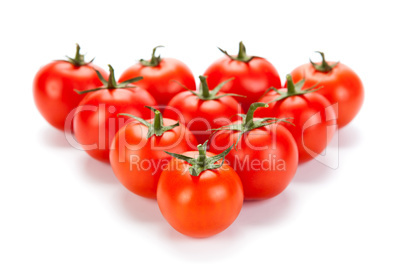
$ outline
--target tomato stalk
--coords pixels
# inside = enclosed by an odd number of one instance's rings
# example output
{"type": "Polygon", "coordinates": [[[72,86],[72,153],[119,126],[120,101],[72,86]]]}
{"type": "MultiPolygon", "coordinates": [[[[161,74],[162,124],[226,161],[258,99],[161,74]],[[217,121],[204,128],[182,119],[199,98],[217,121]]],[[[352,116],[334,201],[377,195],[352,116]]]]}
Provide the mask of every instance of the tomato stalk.
{"type": "Polygon", "coordinates": [[[244,126],[250,128],[251,128],[255,125],[253,119],[254,121],[254,114],[257,109],[257,108],[262,107],[268,107],[268,105],[264,103],[253,103],[250,107],[246,115],[244,122],[244,126]]]}
{"type": "Polygon", "coordinates": [[[133,115],[125,113],[119,113],[118,116],[127,116],[136,120],[147,127],[148,128],[148,132],[146,138],[148,139],[153,135],[157,136],[161,136],[167,131],[171,130],[176,127],[179,126],[179,122],[169,126],[164,126],[163,123],[163,119],[162,115],[160,111],[150,106],[144,106],[154,112],[155,115],[152,124],[145,120],[139,117],[137,117],[133,115]]]}
{"type": "Polygon", "coordinates": [[[268,104],[264,103],[256,102],[251,105],[246,115],[242,114],[237,114],[242,118],[242,122],[228,125],[215,129],[210,130],[217,131],[224,130],[239,131],[240,133],[235,145],[235,149],[237,149],[237,145],[243,134],[249,131],[262,127],[275,123],[282,122],[288,123],[294,125],[286,119],[290,119],[288,118],[279,119],[279,118],[268,117],[254,120],[254,114],[257,109],[261,107],[268,107],[268,104]]]}
{"type": "Polygon", "coordinates": [[[86,65],[93,62],[94,58],[90,61],[89,62],[85,62],[85,58],[84,55],[80,54],[80,47],[78,43],[76,45],[76,50],[75,57],[73,58],[66,56],[67,60],[65,60],[65,61],[70,63],[76,67],[78,67],[86,65]]]}
{"type": "Polygon", "coordinates": [[[115,79],[115,75],[113,67],[110,64],[108,65],[110,74],[109,75],[108,80],[105,79],[98,70],[95,70],[100,80],[103,84],[103,86],[96,88],[82,91],[74,90],[76,93],[81,94],[97,91],[105,89],[111,90],[121,88],[133,88],[137,87],[135,85],[131,85],[131,83],[136,82],[143,79],[143,77],[142,76],[129,79],[120,83],[117,83],[115,79]]]}
{"type": "MultiPolygon", "coordinates": [[[[155,114],[153,123],[153,127],[155,131],[156,132],[160,132],[163,126],[163,119],[162,115],[160,111],[155,109],[151,107],[149,107],[154,113],[155,114]]],[[[177,126],[179,125],[177,122],[177,126]]]]}
{"type": "Polygon", "coordinates": [[[324,53],[319,51],[315,51],[321,55],[322,60],[321,64],[319,64],[312,62],[311,58],[310,61],[310,62],[315,69],[315,70],[326,73],[330,71],[336,66],[339,64],[339,61],[332,65],[329,65],[326,60],[325,57],[324,53]]]}
{"type": "Polygon", "coordinates": [[[210,91],[207,83],[206,78],[205,76],[199,76],[200,82],[201,82],[200,91],[201,94],[204,99],[208,99],[210,96],[210,91]]]}
{"type": "Polygon", "coordinates": [[[231,78],[227,80],[222,82],[218,85],[212,90],[209,90],[209,88],[206,79],[208,78],[207,77],[200,75],[199,77],[201,84],[198,92],[190,91],[193,94],[202,100],[214,100],[227,96],[233,96],[244,97],[244,96],[236,94],[232,94],[232,93],[217,95],[217,94],[221,89],[224,85],[230,81],[234,80],[234,78],[231,78]]]}
{"type": "Polygon", "coordinates": [[[149,61],[147,60],[142,59],[139,61],[143,66],[154,67],[158,66],[160,63],[162,59],[160,55],[156,57],[155,54],[157,48],[164,47],[162,46],[155,46],[157,47],[153,48],[151,59],[149,61]]]}
{"type": "Polygon", "coordinates": [[[184,161],[190,164],[189,173],[193,176],[199,176],[203,171],[208,170],[218,169],[223,165],[225,156],[228,154],[233,147],[233,145],[231,146],[220,154],[210,157],[206,155],[207,144],[207,140],[203,145],[199,144],[197,147],[199,154],[197,158],[194,158],[179,154],[172,153],[165,151],[165,152],[173,157],[184,161]],[[214,164],[221,159],[223,161],[219,164],[214,164]]]}
{"type": "Polygon", "coordinates": [[[115,75],[113,67],[111,65],[107,65],[109,66],[109,72],[110,72],[107,84],[107,89],[115,89],[117,88],[117,84],[115,79],[115,75]]]}
{"type": "Polygon", "coordinates": [[[226,51],[218,47],[219,50],[231,59],[234,60],[243,62],[247,63],[251,61],[256,56],[248,56],[246,53],[246,48],[242,41],[239,44],[239,49],[238,54],[237,56],[233,56],[231,55],[226,51]]]}
{"type": "Polygon", "coordinates": [[[305,82],[305,79],[300,80],[299,82],[295,83],[294,82],[291,75],[289,73],[287,76],[286,74],[287,86],[286,91],[280,91],[284,89],[279,90],[276,88],[272,87],[267,90],[262,97],[270,91],[275,91],[279,96],[275,98],[275,99],[268,102],[267,103],[269,104],[273,102],[280,101],[292,96],[298,96],[303,95],[314,92],[322,88],[322,86],[318,87],[316,86],[320,83],[319,82],[316,84],[308,88],[309,89],[302,90],[302,88],[305,82]]]}
{"type": "Polygon", "coordinates": [[[253,58],[248,56],[247,57],[246,50],[246,49],[242,41],[241,41],[239,45],[239,51],[237,56],[237,60],[244,61],[242,62],[247,62],[251,60],[250,58],[253,58]]]}
{"type": "Polygon", "coordinates": [[[201,166],[205,166],[206,164],[207,155],[206,154],[206,145],[205,147],[202,145],[197,145],[197,150],[198,148],[199,155],[197,159],[197,164],[201,166]]]}
{"type": "Polygon", "coordinates": [[[292,78],[290,74],[288,74],[287,76],[286,74],[287,88],[287,93],[290,94],[296,94],[297,92],[296,93],[296,88],[292,78]]]}

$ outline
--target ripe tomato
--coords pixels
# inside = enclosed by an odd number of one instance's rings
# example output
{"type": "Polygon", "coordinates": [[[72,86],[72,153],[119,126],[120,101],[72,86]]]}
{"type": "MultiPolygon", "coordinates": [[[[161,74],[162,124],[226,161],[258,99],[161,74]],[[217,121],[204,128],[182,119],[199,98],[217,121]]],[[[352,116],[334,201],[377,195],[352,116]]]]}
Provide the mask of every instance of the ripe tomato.
{"type": "Polygon", "coordinates": [[[58,129],[63,130],[65,125],[66,118],[71,111],[76,108],[83,97],[73,91],[76,89],[80,90],[96,88],[102,85],[95,71],[96,68],[104,77],[107,77],[107,72],[89,62],[84,62],[84,55],[80,55],[80,48],[77,43],[77,48],[75,58],[69,58],[65,61],[61,60],[55,61],[46,65],[39,70],[36,75],[33,84],[33,93],[35,102],[38,109],[42,116],[53,126],[58,129]]]}
{"type": "Polygon", "coordinates": [[[288,118],[294,124],[285,123],[283,124],[292,134],[297,143],[299,154],[299,162],[304,162],[312,159],[324,150],[333,136],[336,130],[336,113],[329,101],[323,96],[316,91],[320,88],[314,89],[314,87],[302,91],[304,80],[300,81],[294,85],[291,75],[287,75],[287,88],[277,90],[273,90],[267,93],[259,102],[268,103],[270,107],[257,109],[255,113],[255,117],[267,117],[288,118]]]}
{"type": "Polygon", "coordinates": [[[352,69],[341,63],[327,62],[325,59],[324,53],[320,52],[322,59],[322,63],[320,64],[310,63],[302,65],[293,70],[291,74],[295,82],[306,79],[304,87],[308,88],[317,84],[324,87],[318,91],[318,92],[327,98],[332,105],[337,103],[338,111],[338,121],[337,121],[339,128],[343,127],[349,123],[358,113],[363,103],[364,97],[364,90],[363,85],[359,77],[352,69]]]}
{"type": "Polygon", "coordinates": [[[172,227],[182,234],[194,237],[206,237],[214,235],[224,230],[232,224],[237,217],[241,209],[243,202],[243,191],[241,182],[239,177],[233,169],[225,163],[223,165],[214,163],[222,159],[230,149],[219,155],[215,155],[211,153],[206,153],[206,144],[198,146],[199,152],[192,151],[182,154],[184,155],[172,154],[175,158],[171,160],[162,173],[160,177],[157,189],[157,201],[162,214],[172,227]],[[194,158],[199,154],[198,158],[194,158]]]}
{"type": "Polygon", "coordinates": [[[119,80],[120,81],[124,81],[131,78],[140,76],[144,77],[142,81],[137,83],[138,86],[148,91],[156,100],[159,105],[167,105],[171,98],[180,92],[187,90],[182,86],[185,86],[191,90],[196,89],[194,76],[188,66],[176,59],[170,58],[161,58],[160,56],[156,57],[155,52],[158,47],[154,47],[151,60],[148,61],[142,60],[124,71],[119,80]]]}
{"type": "Polygon", "coordinates": [[[227,52],[220,49],[226,56],[218,60],[208,67],[204,74],[204,75],[208,77],[208,83],[211,88],[215,88],[220,83],[230,78],[235,77],[234,81],[230,82],[224,86],[220,91],[224,93],[232,93],[241,95],[246,97],[236,97],[236,99],[244,109],[248,109],[252,103],[256,102],[264,93],[269,87],[281,88],[281,82],[277,71],[273,65],[264,58],[246,55],[246,49],[242,42],[240,43],[238,56],[230,56],[227,52]]]}
{"type": "Polygon", "coordinates": [[[238,102],[231,96],[236,94],[222,94],[217,92],[232,78],[222,83],[210,92],[204,76],[200,76],[201,84],[199,92],[189,91],[182,92],[176,95],[170,102],[165,110],[164,115],[169,118],[177,120],[181,118],[189,130],[192,131],[197,139],[198,143],[203,143],[208,140],[212,132],[207,130],[210,129],[217,128],[229,124],[232,117],[234,117],[234,120],[238,120],[238,116],[235,114],[244,113],[238,102]]]}
{"type": "Polygon", "coordinates": [[[105,86],[91,90],[84,91],[79,93],[87,93],[80,103],[75,113],[73,123],[75,135],[78,142],[87,153],[94,158],[102,161],[109,162],[109,148],[115,134],[124,124],[129,118],[125,116],[117,118],[118,113],[126,113],[147,119],[151,117],[150,112],[144,107],[148,105],[155,105],[156,103],[154,99],[146,90],[128,84],[140,79],[136,78],[117,84],[115,80],[113,68],[109,65],[110,71],[109,81],[107,81],[102,77],[100,77],[105,86]]]}
{"type": "Polygon", "coordinates": [[[253,116],[255,110],[259,107],[267,107],[267,104],[261,103],[253,103],[248,111],[247,115],[243,116],[243,122],[239,121],[233,123],[228,126],[224,126],[219,132],[211,137],[210,152],[218,153],[230,146],[235,144],[235,149],[231,150],[226,159],[240,177],[243,185],[245,199],[249,200],[256,199],[264,199],[274,197],[283,191],[288,185],[295,174],[298,163],[298,156],[297,145],[291,133],[283,126],[276,122],[283,121],[274,118],[254,119],[253,116]]]}
{"type": "Polygon", "coordinates": [[[156,190],[158,181],[163,168],[170,161],[171,157],[163,151],[182,153],[191,149],[191,145],[196,146],[196,139],[188,129],[183,125],[171,119],[163,119],[161,113],[154,108],[148,107],[155,112],[155,117],[147,121],[131,115],[123,114],[132,118],[129,123],[122,127],[117,133],[111,145],[110,158],[110,162],[114,172],[121,183],[130,191],[141,196],[151,198],[156,198],[156,190]]]}

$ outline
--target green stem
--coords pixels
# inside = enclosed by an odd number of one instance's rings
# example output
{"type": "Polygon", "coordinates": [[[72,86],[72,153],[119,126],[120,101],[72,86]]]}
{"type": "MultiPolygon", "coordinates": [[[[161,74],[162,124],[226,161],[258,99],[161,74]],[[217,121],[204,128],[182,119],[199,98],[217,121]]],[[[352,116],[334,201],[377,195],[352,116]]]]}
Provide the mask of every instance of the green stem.
{"type": "Polygon", "coordinates": [[[77,67],[83,66],[88,64],[92,62],[93,60],[94,59],[90,60],[92,61],[86,62],[85,61],[84,55],[80,54],[80,48],[79,44],[76,44],[76,50],[75,57],[73,58],[67,56],[66,55],[67,59],[66,61],[77,67]]]}
{"type": "Polygon", "coordinates": [[[114,89],[118,88],[117,85],[117,83],[115,79],[115,75],[113,67],[110,64],[108,65],[110,74],[108,80],[107,89],[114,89]]]}
{"type": "Polygon", "coordinates": [[[197,164],[202,167],[204,167],[206,164],[207,155],[206,154],[206,144],[205,146],[200,144],[196,146],[198,147],[197,148],[199,152],[199,155],[197,160],[197,164]]]}
{"type": "Polygon", "coordinates": [[[293,81],[292,76],[289,74],[286,75],[287,85],[287,92],[289,95],[292,94],[296,94],[296,88],[293,81]]]}
{"type": "Polygon", "coordinates": [[[311,59],[310,58],[310,62],[317,71],[323,72],[325,73],[330,71],[336,66],[340,63],[338,62],[332,65],[329,65],[326,60],[325,57],[324,53],[319,51],[315,51],[321,55],[322,60],[321,64],[318,64],[311,61],[311,59]]]}
{"type": "Polygon", "coordinates": [[[200,77],[199,75],[199,77],[201,84],[201,90],[202,94],[201,92],[202,97],[206,99],[207,98],[210,96],[210,93],[209,89],[206,79],[206,77],[201,75],[200,77]]]}
{"type": "Polygon", "coordinates": [[[246,49],[242,41],[239,44],[239,50],[237,58],[239,60],[245,61],[249,58],[248,57],[246,53],[246,49]]]}
{"type": "Polygon", "coordinates": [[[218,94],[218,93],[222,88],[224,85],[230,81],[234,80],[234,78],[227,79],[227,80],[222,82],[216,86],[213,90],[210,90],[207,83],[207,77],[201,75],[200,77],[199,75],[200,83],[199,91],[193,91],[189,90],[192,94],[196,96],[201,100],[216,100],[226,96],[233,96],[246,97],[241,95],[229,93],[218,94]]]}
{"type": "Polygon", "coordinates": [[[110,74],[108,80],[105,79],[99,71],[95,69],[95,71],[99,79],[103,84],[103,86],[96,88],[82,91],[76,90],[74,90],[76,93],[81,94],[98,91],[100,90],[107,89],[111,90],[121,88],[135,88],[136,86],[130,84],[136,82],[143,79],[143,77],[142,76],[129,79],[125,81],[118,83],[116,81],[113,67],[109,64],[109,68],[110,74]]]}
{"type": "Polygon", "coordinates": [[[158,110],[157,110],[153,113],[155,113],[154,122],[154,130],[156,131],[160,131],[163,125],[163,122],[161,112],[158,110]]]}
{"type": "Polygon", "coordinates": [[[78,43],[76,45],[76,49],[75,60],[79,60],[81,58],[79,57],[83,55],[80,54],[80,47],[78,43]]]}
{"type": "Polygon", "coordinates": [[[155,47],[152,52],[151,61],[150,60],[151,65],[155,66],[159,64],[158,58],[155,56],[156,49],[159,47],[155,47]]]}
{"type": "Polygon", "coordinates": [[[281,119],[273,117],[267,117],[254,120],[254,113],[258,107],[268,107],[268,104],[264,103],[252,103],[246,115],[242,114],[238,114],[242,119],[242,123],[233,123],[229,125],[226,125],[216,129],[212,129],[215,131],[226,130],[237,131],[239,132],[237,140],[234,146],[237,150],[237,146],[243,135],[245,133],[252,130],[270,125],[274,123],[280,122],[284,122],[294,125],[287,120],[288,118],[281,119]]]}
{"type": "Polygon", "coordinates": [[[132,118],[138,121],[147,127],[148,127],[148,132],[146,138],[148,139],[154,135],[159,137],[160,136],[161,136],[167,131],[171,130],[176,127],[179,126],[179,121],[175,124],[167,126],[163,126],[163,119],[162,115],[160,111],[150,106],[144,106],[154,112],[155,116],[152,124],[149,122],[141,118],[125,113],[119,113],[118,116],[127,116],[132,118]]]}
{"type": "Polygon", "coordinates": [[[319,53],[321,55],[322,61],[321,66],[324,68],[328,69],[332,69],[328,63],[327,62],[325,58],[325,54],[322,52],[316,52],[319,53]]]}
{"type": "Polygon", "coordinates": [[[161,61],[162,60],[160,55],[156,57],[155,55],[156,51],[157,48],[164,47],[162,46],[155,46],[157,47],[153,48],[152,55],[150,61],[149,61],[142,59],[141,58],[140,62],[142,65],[150,67],[154,67],[158,66],[161,61]]]}
{"type": "Polygon", "coordinates": [[[272,91],[270,90],[274,90],[278,95],[272,100],[266,103],[269,104],[277,101],[281,101],[290,97],[295,96],[299,96],[306,95],[306,94],[314,92],[322,88],[322,86],[318,87],[316,86],[320,83],[318,82],[309,88],[303,89],[303,87],[305,82],[305,78],[295,83],[294,82],[291,75],[288,74],[286,75],[287,87],[280,90],[285,90],[286,91],[281,91],[277,89],[272,87],[267,90],[266,93],[272,91]]]}
{"type": "Polygon", "coordinates": [[[218,47],[219,50],[227,56],[233,60],[239,61],[247,63],[251,61],[255,56],[248,56],[246,53],[246,48],[242,41],[241,43],[240,41],[239,45],[239,49],[238,54],[237,56],[233,56],[231,55],[226,51],[218,47]]]}
{"type": "Polygon", "coordinates": [[[191,165],[189,169],[189,173],[193,176],[199,176],[203,171],[208,170],[212,170],[220,168],[223,165],[225,156],[228,154],[233,147],[233,145],[228,148],[220,154],[210,157],[208,157],[206,153],[207,141],[202,144],[200,144],[197,146],[199,154],[196,158],[189,157],[181,154],[176,154],[165,151],[168,154],[178,159],[183,160],[191,165]],[[219,164],[213,164],[220,160],[223,161],[219,164]]]}
{"type": "Polygon", "coordinates": [[[246,120],[245,118],[244,125],[249,128],[250,128],[254,126],[254,122],[253,120],[254,116],[254,112],[255,112],[257,108],[262,107],[268,107],[268,104],[264,103],[252,103],[246,115],[246,120]]]}

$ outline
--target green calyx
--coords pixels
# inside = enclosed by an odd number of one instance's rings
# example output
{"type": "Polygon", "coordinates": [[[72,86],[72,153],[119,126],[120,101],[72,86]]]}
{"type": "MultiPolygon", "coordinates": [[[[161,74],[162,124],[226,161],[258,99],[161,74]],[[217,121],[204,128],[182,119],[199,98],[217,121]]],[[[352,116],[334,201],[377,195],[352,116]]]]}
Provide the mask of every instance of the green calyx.
{"type": "Polygon", "coordinates": [[[162,59],[160,55],[156,57],[155,54],[157,48],[164,47],[162,46],[156,46],[154,49],[153,47],[152,56],[150,60],[139,59],[141,60],[139,61],[143,66],[154,67],[158,66],[162,59]]]}
{"type": "Polygon", "coordinates": [[[270,117],[258,119],[254,120],[254,114],[257,109],[261,107],[268,107],[268,104],[264,103],[256,102],[251,105],[247,113],[248,114],[238,114],[242,119],[241,123],[232,124],[220,127],[221,128],[213,129],[211,130],[217,131],[224,130],[239,131],[240,133],[235,145],[235,149],[237,149],[237,145],[243,134],[249,131],[275,123],[282,122],[288,123],[294,125],[286,119],[290,118],[284,118],[282,119],[270,117]]]}
{"type": "Polygon", "coordinates": [[[218,95],[217,94],[226,83],[233,80],[235,78],[231,78],[221,83],[212,90],[209,90],[209,88],[206,79],[208,78],[206,77],[201,75],[199,77],[201,84],[198,92],[190,91],[193,94],[202,100],[214,100],[227,96],[234,96],[245,97],[240,95],[231,93],[218,95]]]}
{"type": "Polygon", "coordinates": [[[190,175],[195,176],[199,176],[203,171],[208,170],[218,169],[223,165],[225,156],[228,154],[233,147],[233,145],[231,146],[220,154],[210,157],[206,155],[207,144],[208,140],[204,144],[200,144],[197,146],[199,154],[197,158],[193,158],[179,154],[172,153],[165,151],[168,154],[178,159],[185,161],[191,165],[189,169],[190,175]],[[223,161],[219,164],[214,164],[221,159],[223,161]]]}
{"type": "Polygon", "coordinates": [[[80,48],[79,44],[76,44],[76,53],[74,58],[72,58],[68,56],[65,57],[68,59],[64,61],[68,62],[77,67],[83,66],[93,62],[94,58],[90,61],[89,62],[85,62],[85,60],[84,55],[80,54],[80,48]]]}
{"type": "Polygon", "coordinates": [[[264,95],[270,91],[273,90],[280,96],[276,97],[273,101],[268,102],[268,104],[276,101],[280,101],[292,96],[298,96],[303,95],[314,92],[322,88],[322,86],[316,88],[319,83],[316,84],[307,89],[303,90],[302,89],[303,86],[305,82],[305,78],[296,83],[294,83],[291,75],[287,73],[286,77],[287,83],[287,91],[283,92],[273,87],[269,88],[265,93],[264,95]]]}
{"type": "Polygon", "coordinates": [[[165,132],[171,130],[176,127],[179,126],[179,122],[169,126],[164,126],[163,123],[163,119],[162,115],[160,111],[154,108],[149,106],[144,106],[154,112],[155,116],[154,117],[153,124],[152,124],[141,118],[125,113],[118,114],[118,116],[127,116],[136,120],[142,124],[148,127],[147,139],[148,139],[154,135],[158,136],[162,136],[165,132]]]}
{"type": "Polygon", "coordinates": [[[315,70],[326,73],[327,72],[331,71],[333,68],[339,64],[339,61],[332,65],[330,65],[326,62],[324,53],[319,51],[316,51],[317,54],[318,52],[321,56],[322,60],[321,64],[319,64],[312,62],[311,58],[310,61],[310,62],[315,69],[315,70]]]}
{"type": "Polygon", "coordinates": [[[239,51],[237,56],[233,56],[231,55],[226,51],[218,47],[219,50],[227,56],[233,60],[239,61],[247,63],[251,61],[255,56],[248,56],[246,53],[246,48],[243,43],[244,42],[240,42],[239,45],[239,51]]]}
{"type": "Polygon", "coordinates": [[[135,85],[131,85],[131,83],[136,82],[144,78],[142,76],[129,79],[120,83],[116,83],[115,75],[113,67],[109,64],[108,66],[109,68],[109,72],[110,72],[108,80],[105,79],[98,70],[95,70],[96,74],[97,72],[98,77],[103,84],[103,86],[96,88],[82,91],[74,90],[75,92],[79,94],[83,94],[100,90],[105,89],[111,90],[119,88],[133,88],[137,87],[135,85]]]}

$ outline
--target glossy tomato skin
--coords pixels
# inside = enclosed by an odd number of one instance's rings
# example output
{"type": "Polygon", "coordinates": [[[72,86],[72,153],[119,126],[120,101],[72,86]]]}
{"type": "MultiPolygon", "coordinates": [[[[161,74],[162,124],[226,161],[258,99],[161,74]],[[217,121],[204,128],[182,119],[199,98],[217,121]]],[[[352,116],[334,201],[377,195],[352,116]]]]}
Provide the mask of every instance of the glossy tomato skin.
{"type": "MultiPolygon", "coordinates": [[[[323,87],[316,92],[318,92],[327,98],[332,105],[338,103],[338,121],[337,121],[339,128],[343,127],[349,123],[358,113],[363,103],[364,97],[364,88],[360,79],[356,73],[346,65],[340,63],[328,72],[322,72],[318,71],[310,64],[305,64],[300,66],[291,72],[294,82],[297,82],[305,78],[305,83],[303,88],[308,88],[316,84],[323,87]]],[[[328,62],[331,66],[334,62],[328,62]]]]}
{"type": "MultiPolygon", "coordinates": [[[[292,135],[286,128],[279,124],[273,124],[248,131],[242,135],[237,145],[237,150],[233,148],[225,158],[240,177],[243,185],[244,193],[245,200],[254,200],[271,198],[281,193],[288,185],[295,174],[298,163],[298,156],[297,145],[292,135]]],[[[216,153],[220,153],[231,145],[235,144],[239,136],[240,132],[236,131],[222,130],[212,137],[210,145],[210,151],[216,153]]]]}
{"type": "Polygon", "coordinates": [[[64,130],[65,121],[70,112],[77,107],[83,96],[76,93],[74,90],[84,90],[91,89],[102,86],[102,83],[99,79],[94,69],[98,70],[106,79],[109,74],[99,67],[91,64],[80,66],[76,66],[66,61],[55,61],[46,65],[39,70],[34,78],[33,87],[34,100],[37,107],[41,114],[51,125],[60,130],[64,130]]]}
{"type": "MultiPolygon", "coordinates": [[[[149,198],[156,198],[156,191],[159,178],[162,171],[163,167],[167,165],[171,158],[165,151],[176,153],[183,153],[191,149],[191,146],[196,146],[196,140],[192,133],[182,124],[172,129],[165,132],[160,136],[153,135],[147,140],[148,127],[136,121],[132,121],[121,128],[117,133],[112,143],[111,147],[113,147],[110,152],[110,162],[116,176],[125,187],[132,192],[138,195],[149,198]]],[[[164,117],[164,126],[169,126],[178,122],[164,117]]],[[[147,121],[153,123],[153,119],[147,121]]]]}
{"type": "MultiPolygon", "coordinates": [[[[189,91],[185,91],[178,94],[171,100],[164,112],[164,116],[173,119],[183,121],[189,130],[193,132],[199,144],[203,144],[210,136],[214,132],[208,129],[215,129],[228,124],[239,119],[238,114],[243,114],[244,112],[240,105],[233,97],[227,96],[214,100],[202,100],[189,91]]],[[[193,147],[194,150],[197,147],[193,147]]]]}
{"type": "Polygon", "coordinates": [[[260,57],[254,57],[251,61],[247,62],[237,61],[225,56],[218,60],[208,67],[204,74],[207,78],[208,85],[211,89],[216,87],[220,83],[233,77],[235,79],[225,84],[221,90],[222,93],[233,93],[247,97],[234,97],[244,109],[248,109],[251,104],[258,101],[263,95],[266,90],[271,87],[281,88],[281,82],[277,71],[273,65],[265,59],[260,57]]]}
{"type": "MultiPolygon", "coordinates": [[[[291,118],[287,120],[295,125],[282,123],[292,134],[297,143],[299,154],[299,163],[305,162],[312,159],[324,150],[333,136],[336,130],[336,114],[334,109],[328,100],[316,92],[300,95],[292,96],[280,101],[270,103],[268,108],[260,108],[256,110],[255,117],[266,117],[291,118]]],[[[280,96],[275,92],[271,91],[259,101],[267,103],[280,96]]],[[[281,92],[286,92],[286,89],[282,89],[281,92]]]]}
{"type": "MultiPolygon", "coordinates": [[[[173,158],[162,173],[160,177],[157,189],[157,201],[162,214],[172,227],[182,234],[193,237],[208,237],[221,232],[231,225],[237,217],[240,212],[243,202],[243,191],[241,182],[239,177],[234,170],[225,163],[221,168],[213,170],[208,170],[204,171],[198,176],[191,176],[188,171],[189,164],[183,161],[173,158]]],[[[183,154],[192,157],[198,155],[198,152],[187,152],[183,154]]],[[[207,153],[207,157],[215,154],[207,153]]]]}
{"type": "Polygon", "coordinates": [[[136,85],[141,87],[149,92],[155,99],[159,105],[167,105],[171,98],[173,98],[178,93],[186,90],[184,87],[177,83],[177,81],[191,90],[195,90],[196,86],[194,77],[190,69],[182,62],[176,59],[170,58],[163,58],[157,66],[153,67],[149,66],[145,66],[140,63],[133,65],[123,72],[119,80],[121,82],[135,77],[142,76],[143,80],[136,82],[136,85]]]}
{"type": "Polygon", "coordinates": [[[133,89],[103,89],[98,91],[87,93],[80,103],[75,114],[73,122],[74,130],[77,141],[84,149],[88,154],[94,158],[102,161],[109,162],[109,148],[115,134],[124,124],[129,119],[124,116],[116,117],[120,113],[127,113],[145,119],[151,118],[150,111],[144,106],[155,106],[156,103],[153,97],[146,91],[138,87],[133,89]]]}

